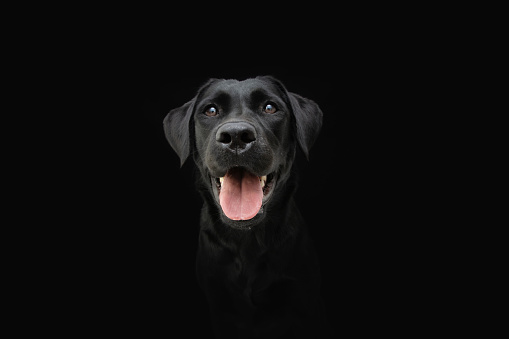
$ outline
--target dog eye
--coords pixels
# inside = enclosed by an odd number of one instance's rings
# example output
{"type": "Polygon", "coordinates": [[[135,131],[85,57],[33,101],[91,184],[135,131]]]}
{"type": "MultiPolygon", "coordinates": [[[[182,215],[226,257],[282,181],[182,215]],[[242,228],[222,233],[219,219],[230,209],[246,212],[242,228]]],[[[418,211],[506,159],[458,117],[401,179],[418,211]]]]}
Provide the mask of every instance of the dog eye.
{"type": "Polygon", "coordinates": [[[218,111],[216,107],[215,106],[211,106],[209,107],[205,110],[204,114],[210,117],[215,116],[218,114],[218,111]]]}
{"type": "Polygon", "coordinates": [[[276,112],[277,111],[277,107],[273,104],[269,103],[265,105],[264,112],[270,114],[272,114],[276,112]]]}

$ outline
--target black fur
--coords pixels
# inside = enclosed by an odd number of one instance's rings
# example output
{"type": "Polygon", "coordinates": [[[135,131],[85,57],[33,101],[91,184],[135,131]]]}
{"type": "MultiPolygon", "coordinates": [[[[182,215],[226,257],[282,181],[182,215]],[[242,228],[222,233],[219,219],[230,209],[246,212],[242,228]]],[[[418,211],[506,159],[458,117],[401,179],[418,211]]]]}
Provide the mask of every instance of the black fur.
{"type": "Polygon", "coordinates": [[[298,144],[308,159],[310,150],[321,129],[322,113],[316,103],[286,90],[281,82],[269,75],[241,81],[212,79],[199,89],[195,97],[181,107],[170,111],[164,121],[164,130],[169,143],[179,156],[182,165],[191,154],[199,170],[199,190],[205,202],[201,214],[199,242],[196,265],[198,281],[208,299],[212,322],[217,338],[327,338],[324,310],[319,293],[320,277],[318,261],[303,219],[293,198],[296,187],[296,177],[292,170],[298,144]],[[249,220],[231,220],[222,212],[214,179],[224,176],[231,167],[241,167],[258,176],[267,175],[273,180],[272,192],[256,216],[249,220]],[[236,146],[235,150],[220,141],[223,126],[249,130],[249,143],[236,146]],[[268,102],[277,107],[277,112],[268,115],[263,109],[268,102]],[[217,116],[207,116],[204,112],[212,105],[217,109],[217,116]]]}

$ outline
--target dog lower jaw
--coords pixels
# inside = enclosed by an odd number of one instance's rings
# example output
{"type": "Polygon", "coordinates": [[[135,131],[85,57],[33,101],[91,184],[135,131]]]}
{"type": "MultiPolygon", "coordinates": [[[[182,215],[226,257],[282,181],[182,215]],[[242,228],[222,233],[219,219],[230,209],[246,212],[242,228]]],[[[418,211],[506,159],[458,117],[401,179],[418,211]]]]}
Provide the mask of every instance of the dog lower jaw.
{"type": "Polygon", "coordinates": [[[264,219],[263,209],[264,207],[262,206],[257,214],[253,218],[246,220],[233,220],[227,217],[221,209],[221,219],[222,223],[226,225],[231,228],[243,231],[249,231],[261,223],[264,219]]]}

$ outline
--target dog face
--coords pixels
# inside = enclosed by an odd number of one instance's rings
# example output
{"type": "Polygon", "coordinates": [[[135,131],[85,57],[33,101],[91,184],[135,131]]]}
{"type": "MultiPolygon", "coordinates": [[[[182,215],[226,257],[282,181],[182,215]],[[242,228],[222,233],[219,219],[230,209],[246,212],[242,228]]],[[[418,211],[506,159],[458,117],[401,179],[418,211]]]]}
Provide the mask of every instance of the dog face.
{"type": "Polygon", "coordinates": [[[265,219],[267,207],[284,188],[295,156],[296,145],[299,144],[306,157],[321,128],[322,114],[318,106],[312,101],[287,91],[281,82],[271,77],[259,77],[242,81],[211,79],[201,88],[193,99],[181,107],[171,111],[163,121],[167,140],[180,157],[182,165],[192,151],[194,161],[200,170],[201,176],[217,207],[224,223],[236,228],[250,227],[265,219]]]}

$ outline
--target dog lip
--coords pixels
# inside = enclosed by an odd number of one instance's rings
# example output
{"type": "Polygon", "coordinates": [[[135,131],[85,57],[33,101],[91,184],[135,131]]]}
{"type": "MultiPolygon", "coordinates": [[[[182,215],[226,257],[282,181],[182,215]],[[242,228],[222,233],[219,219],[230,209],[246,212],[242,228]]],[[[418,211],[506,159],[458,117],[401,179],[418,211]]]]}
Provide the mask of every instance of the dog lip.
{"type": "Polygon", "coordinates": [[[217,170],[212,171],[214,170],[207,168],[208,175],[213,178],[220,178],[226,176],[227,172],[235,168],[241,168],[259,177],[266,176],[269,174],[261,174],[257,171],[251,170],[250,166],[235,165],[225,169],[217,170]]]}

